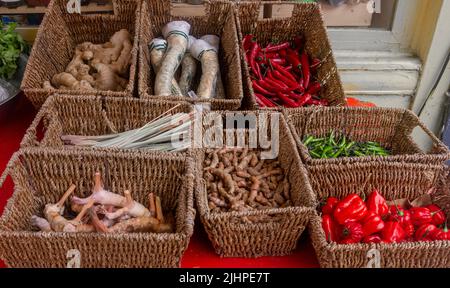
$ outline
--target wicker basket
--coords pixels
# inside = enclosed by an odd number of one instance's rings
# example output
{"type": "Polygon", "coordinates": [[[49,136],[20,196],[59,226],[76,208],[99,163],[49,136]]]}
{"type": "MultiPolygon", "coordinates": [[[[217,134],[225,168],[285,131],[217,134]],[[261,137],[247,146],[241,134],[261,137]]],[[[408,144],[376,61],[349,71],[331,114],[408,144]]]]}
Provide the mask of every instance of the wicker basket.
{"type": "MultiPolygon", "coordinates": [[[[163,101],[156,101],[128,98],[90,96],[52,95],[48,99],[39,112],[26,132],[24,137],[21,143],[21,147],[43,147],[59,149],[75,150],[92,150],[92,148],[81,147],[77,146],[65,146],[61,139],[61,135],[101,135],[125,131],[141,127],[151,120],[172,108],[171,114],[183,112],[186,113],[193,111],[193,106],[185,102],[163,101]],[[42,123],[45,131],[41,140],[40,138],[40,124],[42,123]]],[[[106,151],[123,151],[125,150],[107,148],[106,151]]],[[[95,148],[96,152],[104,148],[95,148]]],[[[137,150],[126,150],[132,153],[137,150]]]]}
{"type": "MultiPolygon", "coordinates": [[[[334,173],[339,173],[340,177],[331,181],[323,176],[321,185],[313,185],[319,200],[334,197],[342,198],[352,193],[367,193],[377,188],[383,196],[388,200],[407,198],[413,200],[433,187],[437,188],[437,194],[434,199],[440,207],[445,207],[448,216],[450,212],[450,198],[448,172],[442,165],[435,165],[393,163],[358,163],[357,165],[343,164],[333,164],[313,171],[319,175],[334,173]]],[[[381,268],[427,268],[450,267],[450,241],[417,242],[393,244],[359,244],[345,245],[327,242],[321,224],[321,217],[316,214],[310,222],[309,232],[321,267],[332,268],[353,268],[378,267],[375,255],[380,256],[379,263],[381,268]]]]}
{"type": "MultiPolygon", "coordinates": [[[[250,34],[254,35],[260,44],[265,45],[275,38],[280,41],[288,41],[298,35],[304,35],[306,39],[305,48],[310,56],[321,59],[323,63],[317,71],[318,80],[323,86],[321,93],[322,99],[328,100],[331,106],[341,106],[345,105],[345,96],[325,27],[323,22],[319,5],[316,3],[304,3],[280,1],[245,1],[236,3],[238,35],[240,44],[245,35],[250,34]],[[259,19],[260,11],[265,5],[274,5],[272,4],[287,5],[292,5],[293,9],[292,16],[285,18],[269,18],[259,19]]],[[[259,105],[256,102],[251,82],[249,69],[245,59],[245,52],[241,44],[239,45],[241,52],[241,62],[243,77],[244,93],[243,108],[252,109],[259,109],[259,105]]]]}
{"type": "Polygon", "coordinates": [[[193,206],[194,165],[191,157],[178,156],[145,155],[139,154],[98,152],[94,153],[79,151],[50,151],[43,149],[27,148],[14,154],[0,181],[1,186],[7,174],[11,175],[15,185],[15,190],[0,220],[0,256],[9,267],[67,267],[70,250],[75,249],[79,251],[81,268],[110,267],[178,267],[183,253],[193,232],[195,213],[193,206]],[[46,203],[55,203],[72,183],[77,184],[76,195],[87,196],[92,186],[92,177],[97,170],[101,172],[107,189],[117,192],[129,189],[136,200],[146,205],[149,191],[161,196],[163,209],[175,213],[176,229],[175,233],[121,233],[113,234],[89,233],[35,232],[30,224],[30,216],[41,214],[46,203]]]}
{"type": "Polygon", "coordinates": [[[138,89],[140,97],[156,99],[164,99],[189,101],[197,103],[211,103],[211,110],[236,110],[240,108],[243,95],[239,51],[233,5],[227,1],[221,1],[213,0],[204,2],[205,10],[205,15],[201,16],[185,17],[172,16],[170,13],[171,9],[170,0],[153,1],[145,0],[142,5],[142,11],[140,41],[138,89]],[[151,67],[148,45],[152,39],[161,35],[161,28],[167,23],[176,20],[183,20],[191,23],[191,34],[197,38],[206,34],[214,34],[220,36],[221,40],[219,54],[221,75],[225,90],[225,99],[199,100],[192,100],[191,98],[182,96],[157,96],[153,95],[153,91],[155,74],[151,67]]]}
{"type": "MultiPolygon", "coordinates": [[[[278,158],[291,186],[291,200],[295,203],[293,207],[244,212],[211,213],[208,206],[206,182],[200,175],[197,179],[196,190],[196,201],[201,220],[217,254],[223,257],[245,257],[278,256],[290,254],[296,248],[297,242],[309,221],[310,216],[314,213],[314,197],[305,170],[297,153],[293,139],[283,118],[280,113],[272,113],[280,116],[279,125],[279,140],[276,144],[279,150],[278,158]],[[272,221],[261,223],[242,223],[241,218],[254,215],[272,215],[272,221]]],[[[202,174],[206,148],[197,151],[197,174],[202,174]]],[[[212,112],[214,116],[222,119],[227,113],[223,112],[219,113],[212,112]]],[[[251,115],[255,112],[235,112],[244,115],[251,115]]],[[[231,133],[236,136],[237,130],[232,129],[231,133]]],[[[222,139],[227,139],[225,133],[222,139]]],[[[230,115],[236,114],[229,111],[230,115]]],[[[254,115],[262,115],[260,112],[254,115]]],[[[245,133],[246,137],[250,135],[245,133]]]]}
{"type": "Polygon", "coordinates": [[[49,6],[43,21],[39,28],[23,79],[21,88],[35,107],[39,108],[50,94],[88,95],[92,94],[105,96],[126,97],[132,97],[134,92],[138,49],[138,39],[140,7],[140,0],[113,0],[114,15],[106,14],[69,14],[66,7],[67,1],[63,0],[53,0],[49,6]],[[80,90],[42,89],[43,81],[51,80],[52,76],[63,71],[72,59],[74,51],[76,45],[89,40],[94,43],[106,43],[112,35],[121,29],[127,29],[133,37],[132,57],[127,88],[124,92],[104,91],[97,90],[96,92],[80,90]]]}
{"type": "Polygon", "coordinates": [[[450,153],[446,146],[410,111],[405,109],[381,108],[357,108],[330,107],[322,108],[285,109],[284,113],[298,147],[300,155],[308,169],[315,166],[345,163],[356,163],[376,161],[401,162],[432,164],[441,164],[450,158],[450,153]],[[332,131],[337,135],[344,135],[355,141],[375,141],[391,151],[392,156],[382,157],[377,156],[371,157],[352,157],[333,159],[311,159],[308,149],[302,142],[305,136],[310,135],[319,137],[328,135],[332,131]],[[412,133],[415,128],[420,128],[432,140],[432,147],[429,152],[422,151],[412,138],[412,133]]]}

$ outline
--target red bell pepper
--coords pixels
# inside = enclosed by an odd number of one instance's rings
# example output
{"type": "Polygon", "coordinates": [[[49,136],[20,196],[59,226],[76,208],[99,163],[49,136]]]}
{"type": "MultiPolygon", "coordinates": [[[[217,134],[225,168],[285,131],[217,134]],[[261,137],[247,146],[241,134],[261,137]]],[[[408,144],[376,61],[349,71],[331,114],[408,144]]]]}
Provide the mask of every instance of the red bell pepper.
{"type": "Polygon", "coordinates": [[[363,227],[364,237],[377,233],[383,230],[385,226],[384,222],[381,217],[381,216],[372,211],[368,210],[370,211],[363,221],[363,227]]]}
{"type": "Polygon", "coordinates": [[[364,202],[359,195],[355,194],[351,194],[337,204],[334,211],[334,216],[337,222],[342,225],[348,222],[356,222],[362,220],[368,214],[368,210],[364,202]]]}
{"type": "Polygon", "coordinates": [[[405,223],[411,222],[411,216],[409,211],[404,209],[397,205],[396,205],[389,206],[389,208],[390,215],[389,216],[389,220],[392,221],[398,222],[403,225],[405,223]]]}
{"type": "Polygon", "coordinates": [[[409,238],[413,237],[415,232],[415,228],[413,224],[410,222],[406,222],[400,225],[402,226],[402,227],[405,232],[406,236],[409,238]]]}
{"type": "Polygon", "coordinates": [[[425,206],[430,210],[432,217],[432,223],[437,226],[444,224],[446,221],[446,217],[444,213],[440,207],[436,205],[431,205],[425,206]]]}
{"type": "Polygon", "coordinates": [[[363,238],[362,242],[365,243],[371,244],[372,243],[381,243],[382,241],[382,240],[381,236],[380,236],[376,234],[372,235],[370,235],[363,238]]]}
{"type": "Polygon", "coordinates": [[[450,240],[450,232],[446,224],[443,229],[438,229],[434,234],[434,240],[436,240],[445,241],[450,240]]]}
{"type": "Polygon", "coordinates": [[[420,226],[424,224],[428,224],[433,222],[433,218],[431,213],[429,209],[425,207],[414,207],[409,210],[411,217],[411,219],[412,223],[416,226],[420,226]]]}
{"type": "Polygon", "coordinates": [[[436,233],[438,232],[438,228],[433,224],[429,223],[425,224],[423,224],[416,230],[415,235],[415,240],[418,241],[433,241],[436,233]]]}
{"type": "Polygon", "coordinates": [[[322,218],[322,227],[325,233],[326,239],[329,242],[337,242],[338,240],[337,230],[337,226],[336,224],[330,215],[324,215],[322,218]]]}
{"type": "Polygon", "coordinates": [[[364,234],[362,225],[360,223],[354,222],[349,222],[345,224],[344,224],[342,228],[342,232],[340,234],[341,240],[338,242],[341,244],[349,244],[360,243],[363,238],[364,234]]]}
{"type": "Polygon", "coordinates": [[[322,208],[322,214],[325,215],[332,215],[334,211],[335,206],[339,203],[339,199],[338,199],[334,197],[329,197],[326,202],[324,206],[322,208]]]}
{"type": "Polygon", "coordinates": [[[401,242],[406,238],[406,234],[403,229],[399,222],[394,222],[390,221],[385,223],[385,227],[382,232],[382,236],[383,242],[390,243],[396,243],[401,242]]]}
{"type": "Polygon", "coordinates": [[[389,212],[389,207],[385,199],[378,191],[379,190],[374,190],[369,196],[366,203],[369,210],[370,211],[372,211],[378,215],[382,217],[388,216],[389,212]]]}

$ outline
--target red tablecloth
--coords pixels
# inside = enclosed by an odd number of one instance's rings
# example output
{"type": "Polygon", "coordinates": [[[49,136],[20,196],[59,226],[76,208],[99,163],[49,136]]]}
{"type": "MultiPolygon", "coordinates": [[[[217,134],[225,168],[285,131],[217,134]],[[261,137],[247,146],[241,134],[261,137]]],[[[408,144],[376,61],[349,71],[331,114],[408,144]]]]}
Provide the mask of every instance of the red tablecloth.
{"type": "MultiPolygon", "coordinates": [[[[264,257],[256,259],[230,258],[221,258],[216,255],[199,220],[197,219],[195,231],[188,248],[182,260],[182,266],[187,268],[191,267],[202,268],[226,267],[261,268],[270,268],[274,267],[283,268],[312,267],[317,267],[319,266],[313,249],[307,236],[305,236],[299,241],[297,250],[291,256],[277,257],[264,257]]],[[[17,100],[8,110],[6,116],[3,110],[0,119],[0,168],[2,172],[13,153],[19,148],[19,145],[25,131],[35,116],[36,112],[28,101],[23,95],[19,95],[17,100]]],[[[11,195],[13,190],[13,184],[9,176],[4,186],[0,190],[0,215],[2,212],[7,200],[11,195]]],[[[5,267],[1,261],[0,262],[0,267],[5,267]]]]}

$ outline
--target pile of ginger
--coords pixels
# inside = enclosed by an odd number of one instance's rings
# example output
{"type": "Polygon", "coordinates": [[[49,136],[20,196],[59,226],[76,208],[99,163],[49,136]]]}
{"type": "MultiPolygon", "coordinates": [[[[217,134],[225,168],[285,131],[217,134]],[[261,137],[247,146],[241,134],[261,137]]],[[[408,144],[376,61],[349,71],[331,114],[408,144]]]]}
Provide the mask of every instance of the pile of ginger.
{"type": "Polygon", "coordinates": [[[125,90],[128,83],[128,77],[131,60],[132,43],[130,33],[125,29],[121,29],[112,36],[109,41],[103,44],[94,44],[90,42],[85,42],[76,46],[74,56],[66,68],[64,72],[54,75],[50,81],[44,81],[43,88],[48,89],[81,90],[97,90],[120,91],[125,90]]]}
{"type": "MultiPolygon", "coordinates": [[[[278,160],[273,160],[261,159],[261,153],[247,148],[225,148],[217,150],[211,150],[207,151],[204,166],[203,176],[206,182],[208,196],[208,205],[211,212],[215,213],[235,211],[243,212],[248,211],[261,210],[273,208],[282,208],[292,206],[290,194],[290,185],[278,160]]],[[[262,219],[252,219],[247,216],[244,220],[252,222],[264,220],[262,219]]]]}
{"type": "Polygon", "coordinates": [[[92,190],[92,194],[86,198],[81,198],[74,196],[70,199],[70,209],[76,216],[70,220],[65,207],[65,202],[72,195],[76,188],[73,183],[58,202],[45,205],[43,213],[44,217],[33,215],[31,219],[31,224],[35,227],[44,232],[90,232],[113,233],[151,232],[154,233],[173,233],[174,217],[164,217],[160,198],[152,193],[148,195],[149,204],[148,208],[133,199],[129,190],[125,191],[124,196],[105,190],[101,179],[101,175],[98,171],[94,177],[94,186],[92,190]]]}

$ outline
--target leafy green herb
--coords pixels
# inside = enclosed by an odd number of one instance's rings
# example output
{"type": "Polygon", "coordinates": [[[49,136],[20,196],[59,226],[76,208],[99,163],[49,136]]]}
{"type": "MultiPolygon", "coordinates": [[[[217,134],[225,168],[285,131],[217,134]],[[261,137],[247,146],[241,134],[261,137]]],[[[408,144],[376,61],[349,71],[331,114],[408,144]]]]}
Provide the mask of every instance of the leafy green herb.
{"type": "Polygon", "coordinates": [[[379,156],[389,156],[390,152],[378,143],[374,142],[358,142],[352,141],[344,135],[344,136],[337,137],[333,130],[327,137],[319,138],[309,135],[304,138],[303,143],[307,147],[312,158],[319,159],[325,159],[345,157],[356,157],[379,156]]]}
{"type": "Polygon", "coordinates": [[[18,33],[14,31],[16,27],[16,23],[10,23],[9,25],[5,25],[0,21],[1,30],[0,28],[0,77],[7,80],[12,79],[18,68],[18,60],[21,53],[28,53],[29,47],[28,45],[18,33]]]}

